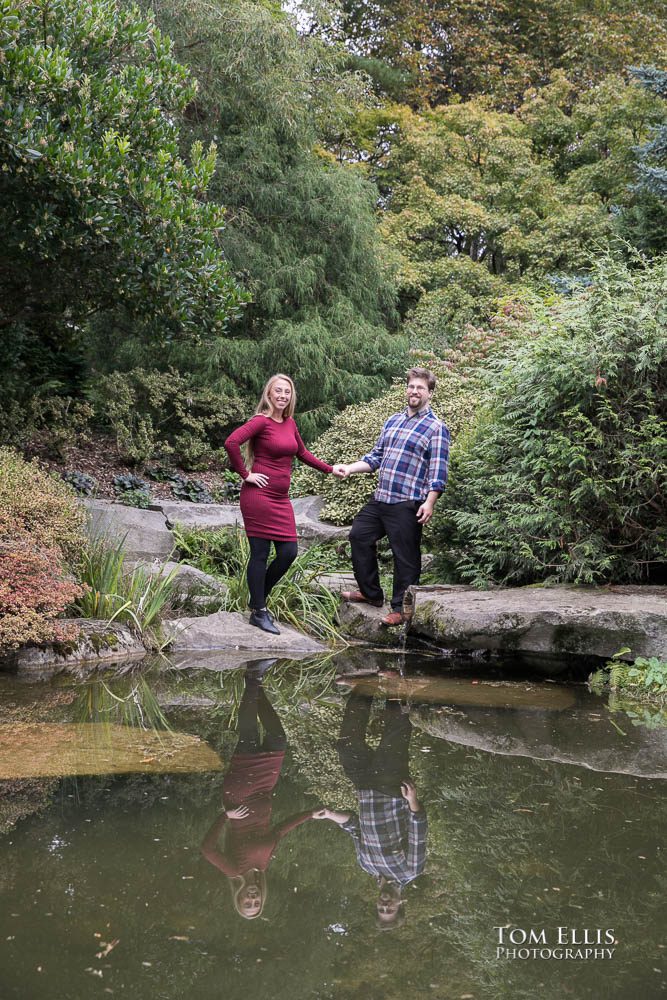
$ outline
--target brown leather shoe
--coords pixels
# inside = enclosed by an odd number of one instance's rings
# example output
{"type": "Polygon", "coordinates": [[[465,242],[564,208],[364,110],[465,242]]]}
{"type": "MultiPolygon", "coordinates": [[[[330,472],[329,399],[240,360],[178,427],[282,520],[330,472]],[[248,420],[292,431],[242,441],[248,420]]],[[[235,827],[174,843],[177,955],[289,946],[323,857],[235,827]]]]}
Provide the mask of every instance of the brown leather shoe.
{"type": "Polygon", "coordinates": [[[352,591],[342,591],[341,596],[343,600],[353,603],[366,603],[375,607],[381,607],[384,605],[384,601],[373,601],[369,599],[359,590],[354,590],[352,591]]]}
{"type": "Polygon", "coordinates": [[[405,616],[400,612],[396,611],[392,611],[382,619],[381,624],[389,627],[398,626],[404,624],[406,620],[405,616]]]}

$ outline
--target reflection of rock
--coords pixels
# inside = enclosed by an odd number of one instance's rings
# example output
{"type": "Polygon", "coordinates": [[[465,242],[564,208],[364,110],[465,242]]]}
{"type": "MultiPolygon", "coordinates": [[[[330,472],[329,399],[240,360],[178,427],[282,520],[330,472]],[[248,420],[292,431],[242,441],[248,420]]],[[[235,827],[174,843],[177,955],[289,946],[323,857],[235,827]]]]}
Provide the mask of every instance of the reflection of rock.
{"type": "Polygon", "coordinates": [[[526,587],[478,591],[467,586],[411,587],[406,599],[413,602],[412,631],[432,638],[448,649],[485,649],[508,653],[543,653],[563,657],[575,655],[609,657],[623,647],[630,647],[633,656],[664,656],[667,651],[667,587],[526,587]]]}
{"type": "Polygon", "coordinates": [[[221,770],[223,765],[217,754],[197,736],[165,730],[149,730],[105,723],[63,723],[14,722],[0,725],[0,779],[9,779],[89,774],[144,773],[186,773],[221,770]]]}
{"type": "Polygon", "coordinates": [[[163,623],[165,636],[172,637],[171,650],[178,653],[190,650],[247,650],[266,651],[268,655],[280,652],[311,652],[324,651],[326,646],[282,623],[278,623],[281,635],[273,635],[248,624],[244,616],[236,612],[219,612],[215,614],[193,618],[184,618],[163,623]]]}
{"type": "Polygon", "coordinates": [[[619,712],[611,716],[602,702],[591,697],[589,708],[584,703],[575,708],[562,710],[465,707],[421,708],[412,712],[413,721],[433,737],[491,753],[526,757],[582,766],[595,771],[624,773],[656,778],[667,778],[667,730],[650,730],[633,726],[630,720],[619,712]],[[610,722],[611,717],[624,735],[610,722]]]}
{"type": "Polygon", "coordinates": [[[4,667],[18,670],[25,673],[52,674],[80,663],[115,660],[146,656],[146,651],[142,643],[128,627],[120,624],[93,620],[75,619],[70,622],[79,628],[79,638],[60,643],[56,642],[38,646],[26,646],[21,648],[0,663],[0,670],[4,667]]]}
{"type": "MultiPolygon", "coordinates": [[[[255,663],[261,658],[257,650],[237,648],[220,649],[169,651],[169,664],[178,670],[199,671],[222,671],[250,666],[255,663]]],[[[312,650],[301,650],[289,649],[277,662],[288,662],[306,659],[314,655],[312,650]]],[[[322,653],[322,647],[318,646],[316,653],[322,653]]]]}
{"type": "Polygon", "coordinates": [[[166,526],[164,517],[161,513],[151,510],[144,510],[100,500],[87,500],[84,503],[90,515],[92,533],[109,538],[115,544],[123,540],[127,558],[138,560],[167,559],[174,548],[173,536],[166,526]]]}

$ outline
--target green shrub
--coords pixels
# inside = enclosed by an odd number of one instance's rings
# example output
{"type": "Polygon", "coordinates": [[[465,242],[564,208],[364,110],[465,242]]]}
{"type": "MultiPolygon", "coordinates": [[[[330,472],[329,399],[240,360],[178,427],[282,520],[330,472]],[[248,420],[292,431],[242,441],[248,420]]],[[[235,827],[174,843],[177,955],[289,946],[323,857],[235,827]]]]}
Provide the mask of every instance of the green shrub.
{"type": "Polygon", "coordinates": [[[27,462],[15,452],[7,448],[0,448],[0,540],[10,540],[18,536],[25,536],[36,549],[46,549],[58,551],[60,560],[73,565],[82,549],[84,540],[85,514],[71,489],[59,478],[50,476],[35,461],[27,462]]]}
{"type": "Polygon", "coordinates": [[[100,378],[95,391],[95,405],[99,416],[112,430],[122,457],[129,462],[140,463],[156,457],[170,457],[187,469],[205,468],[243,412],[243,405],[238,398],[228,395],[222,396],[209,388],[195,387],[190,380],[171,368],[165,372],[136,368],[129,372],[114,372],[100,378]]]}
{"type": "Polygon", "coordinates": [[[498,366],[491,385],[493,401],[480,416],[473,432],[457,443],[450,484],[433,522],[437,547],[462,578],[481,585],[491,580],[515,584],[549,580],[586,583],[645,579],[650,566],[665,559],[667,548],[667,505],[664,488],[667,477],[667,295],[667,258],[650,265],[637,259],[631,266],[612,253],[597,260],[592,287],[543,317],[541,336],[518,347],[509,361],[498,366]]]}
{"type": "Polygon", "coordinates": [[[648,700],[667,705],[667,662],[656,657],[637,657],[633,663],[624,662],[622,658],[632,651],[628,648],[624,648],[614,655],[605,666],[590,676],[589,683],[592,690],[599,693],[607,689],[620,695],[641,700],[648,700]]]}

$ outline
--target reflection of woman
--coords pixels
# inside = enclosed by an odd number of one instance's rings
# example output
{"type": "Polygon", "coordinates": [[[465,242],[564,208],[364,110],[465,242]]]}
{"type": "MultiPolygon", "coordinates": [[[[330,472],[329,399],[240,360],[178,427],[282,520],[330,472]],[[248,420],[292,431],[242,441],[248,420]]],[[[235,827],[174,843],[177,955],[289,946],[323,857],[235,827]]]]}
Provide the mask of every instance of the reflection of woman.
{"type": "Polygon", "coordinates": [[[301,813],[276,826],[271,827],[272,793],[280,775],[287,743],[281,722],[263,690],[261,679],[263,668],[253,667],[246,671],[244,692],[239,709],[239,739],[223,784],[223,811],[208,832],[202,845],[202,855],[229,878],[235,908],[243,918],[252,919],[261,915],[266,899],[266,871],[279,841],[293,829],[312,817],[312,812],[301,813]],[[218,841],[223,830],[225,834],[223,850],[218,850],[218,841]],[[258,719],[263,725],[265,732],[263,742],[260,737],[258,719]]]}
{"type": "Polygon", "coordinates": [[[244,479],[240,499],[241,510],[250,548],[250,558],[247,571],[251,613],[249,623],[275,635],[279,632],[266,608],[266,600],[271,590],[287,571],[297,555],[297,539],[294,512],[288,495],[291,477],[291,465],[294,457],[321,472],[332,473],[332,466],[316,458],[305,448],[293,417],[296,400],[294,384],[288,376],[279,374],[271,377],[265,386],[255,416],[232,433],[225,442],[231,466],[244,479]],[[251,471],[245,464],[239,447],[248,442],[251,471]],[[267,564],[272,541],[275,548],[275,557],[267,569],[267,564]]]}

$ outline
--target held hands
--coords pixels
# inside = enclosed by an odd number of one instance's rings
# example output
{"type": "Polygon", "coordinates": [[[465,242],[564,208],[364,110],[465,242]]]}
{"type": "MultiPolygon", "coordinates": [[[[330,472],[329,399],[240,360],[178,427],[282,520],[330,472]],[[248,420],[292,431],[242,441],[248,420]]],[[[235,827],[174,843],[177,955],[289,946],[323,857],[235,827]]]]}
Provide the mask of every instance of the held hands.
{"type": "Polygon", "coordinates": [[[337,464],[333,466],[333,475],[341,479],[346,479],[350,475],[349,466],[344,464],[337,464]]]}
{"type": "Polygon", "coordinates": [[[248,474],[244,482],[250,483],[257,486],[261,488],[265,487],[268,483],[269,479],[267,475],[260,473],[252,473],[252,472],[248,474]]]}
{"type": "Polygon", "coordinates": [[[401,792],[403,797],[408,803],[411,812],[418,812],[420,809],[420,804],[418,801],[416,787],[411,781],[408,780],[401,783],[401,792]]]}
{"type": "Polygon", "coordinates": [[[227,809],[226,814],[229,819],[242,819],[247,817],[250,812],[249,808],[245,805],[241,805],[232,809],[227,809]]]}

